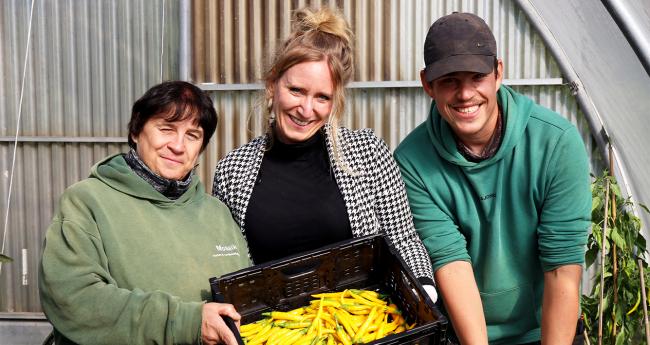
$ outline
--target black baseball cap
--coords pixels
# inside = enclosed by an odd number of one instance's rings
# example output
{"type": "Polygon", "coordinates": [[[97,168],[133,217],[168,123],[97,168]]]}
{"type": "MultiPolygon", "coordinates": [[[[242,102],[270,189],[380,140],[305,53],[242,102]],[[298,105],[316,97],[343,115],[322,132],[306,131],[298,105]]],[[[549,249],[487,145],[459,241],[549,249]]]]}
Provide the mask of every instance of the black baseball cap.
{"type": "Polygon", "coordinates": [[[454,12],[454,13],[441,17],[432,24],[428,31],[424,46],[425,75],[426,81],[430,82],[442,76],[453,72],[468,71],[482,73],[489,73],[493,71],[496,57],[496,43],[493,33],[483,19],[471,13],[462,13],[454,12]]]}

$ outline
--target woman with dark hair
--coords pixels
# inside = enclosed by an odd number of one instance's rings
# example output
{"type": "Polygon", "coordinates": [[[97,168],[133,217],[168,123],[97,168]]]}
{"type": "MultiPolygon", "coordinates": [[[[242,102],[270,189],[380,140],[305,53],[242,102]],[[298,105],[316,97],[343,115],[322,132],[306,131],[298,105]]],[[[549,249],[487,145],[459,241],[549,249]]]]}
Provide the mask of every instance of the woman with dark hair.
{"type": "Polygon", "coordinates": [[[354,67],[351,29],[340,12],[325,7],[318,10],[304,9],[296,11],[291,34],[283,43],[265,74],[264,109],[269,125],[266,134],[229,153],[217,166],[213,184],[213,193],[227,205],[247,238],[251,257],[256,264],[360,236],[383,233],[391,241],[413,272],[425,285],[430,294],[434,295],[432,271],[428,255],[414,228],[405,190],[398,168],[386,144],[369,129],[355,131],[339,126],[345,107],[345,86],[353,76],[354,67]]]}
{"type": "Polygon", "coordinates": [[[193,171],[200,153],[205,148],[216,128],[217,116],[210,98],[201,90],[189,82],[172,81],[153,86],[134,104],[128,128],[129,153],[110,156],[92,167],[90,177],[68,188],[61,197],[58,209],[47,232],[41,263],[39,285],[43,310],[54,327],[56,344],[214,344],[218,343],[237,344],[234,336],[225,325],[221,315],[230,317],[237,321],[240,317],[231,305],[203,302],[209,299],[207,279],[249,266],[245,241],[226,207],[217,199],[206,194],[202,184],[193,171]]]}

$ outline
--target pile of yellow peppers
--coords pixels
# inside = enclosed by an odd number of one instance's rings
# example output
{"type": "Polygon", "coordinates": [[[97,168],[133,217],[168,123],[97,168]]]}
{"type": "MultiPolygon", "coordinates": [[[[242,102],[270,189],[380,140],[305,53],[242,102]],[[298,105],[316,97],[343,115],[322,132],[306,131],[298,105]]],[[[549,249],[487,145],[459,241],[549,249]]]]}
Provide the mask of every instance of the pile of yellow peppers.
{"type": "Polygon", "coordinates": [[[374,291],[349,289],[339,292],[315,294],[309,306],[299,308],[286,312],[274,311],[263,314],[265,318],[250,324],[242,325],[240,329],[240,334],[247,345],[346,345],[366,343],[379,339],[391,334],[401,333],[414,327],[415,323],[408,325],[396,306],[387,302],[385,297],[374,291]]]}

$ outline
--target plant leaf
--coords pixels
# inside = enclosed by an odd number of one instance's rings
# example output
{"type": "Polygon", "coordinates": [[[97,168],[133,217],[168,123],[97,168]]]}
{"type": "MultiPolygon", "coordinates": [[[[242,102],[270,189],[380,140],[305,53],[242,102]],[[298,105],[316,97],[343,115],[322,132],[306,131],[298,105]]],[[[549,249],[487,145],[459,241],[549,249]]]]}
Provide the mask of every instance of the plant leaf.
{"type": "Polygon", "coordinates": [[[585,256],[585,264],[587,268],[591,267],[594,263],[596,259],[598,254],[598,250],[597,247],[594,247],[586,251],[585,256]]]}
{"type": "Polygon", "coordinates": [[[12,258],[7,256],[3,254],[0,254],[0,262],[12,262],[13,260],[12,258]]]}
{"type": "Polygon", "coordinates": [[[617,247],[621,248],[622,250],[626,250],[627,248],[624,238],[620,235],[619,228],[615,226],[615,227],[612,228],[610,233],[610,237],[617,247]]]}
{"type": "MultiPolygon", "coordinates": [[[[592,333],[590,337],[594,340],[593,327],[597,326],[600,309],[604,315],[603,343],[619,345],[627,344],[640,339],[643,327],[640,320],[634,316],[639,314],[640,277],[637,259],[646,259],[648,255],[646,239],[641,235],[642,222],[632,211],[636,205],[650,214],[648,207],[634,202],[630,197],[624,198],[620,186],[616,184],[616,179],[605,171],[602,175],[594,179],[591,186],[592,194],[592,225],[586,248],[585,257],[585,267],[596,266],[593,276],[593,284],[590,294],[581,296],[581,306],[587,327],[592,333]],[[600,267],[599,256],[603,247],[605,248],[605,257],[604,268],[600,267]],[[609,205],[609,214],[605,214],[604,205],[606,198],[614,198],[609,205]],[[604,298],[600,306],[600,290],[604,291],[604,298]],[[613,279],[614,266],[617,266],[617,277],[613,279]],[[616,263],[611,251],[616,248],[616,263]],[[608,182],[610,194],[605,196],[608,182]],[[607,223],[607,230],[605,234],[601,232],[607,223]],[[601,274],[603,278],[603,286],[599,285],[601,274]],[[615,284],[617,292],[616,298],[613,293],[615,284]],[[612,333],[615,327],[617,332],[616,336],[612,333]]],[[[650,281],[650,269],[644,273],[646,281],[650,281]]],[[[649,268],[648,261],[642,260],[641,265],[649,268]]]]}
{"type": "Polygon", "coordinates": [[[602,205],[602,201],[601,197],[598,196],[594,196],[592,199],[592,214],[595,210],[599,210],[600,209],[602,205]]]}
{"type": "Polygon", "coordinates": [[[624,345],[629,343],[629,339],[627,339],[627,335],[625,331],[625,328],[621,328],[619,332],[621,332],[616,335],[616,340],[615,344],[618,345],[624,345]]]}
{"type": "Polygon", "coordinates": [[[640,234],[642,233],[638,233],[636,238],[635,245],[641,252],[645,252],[646,250],[646,242],[645,238],[640,234]]]}

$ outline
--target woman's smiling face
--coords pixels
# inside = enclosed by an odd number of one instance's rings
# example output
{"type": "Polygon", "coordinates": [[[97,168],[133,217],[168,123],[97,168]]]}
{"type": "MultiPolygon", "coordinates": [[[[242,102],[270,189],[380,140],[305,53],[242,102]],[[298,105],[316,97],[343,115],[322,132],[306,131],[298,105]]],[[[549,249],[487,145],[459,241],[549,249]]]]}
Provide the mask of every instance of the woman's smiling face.
{"type": "Polygon", "coordinates": [[[201,151],[203,136],[203,130],[196,122],[196,118],[191,116],[179,121],[168,122],[163,115],[153,117],[147,121],[139,134],[132,139],[137,145],[136,150],[138,155],[148,168],[159,176],[172,180],[183,180],[194,167],[201,151]]]}
{"type": "Polygon", "coordinates": [[[312,137],[327,121],[332,108],[333,86],[330,69],[326,60],[314,62],[305,62],[292,66],[278,79],[273,88],[273,110],[276,116],[275,125],[276,134],[281,141],[287,143],[302,142],[312,137]]]}

